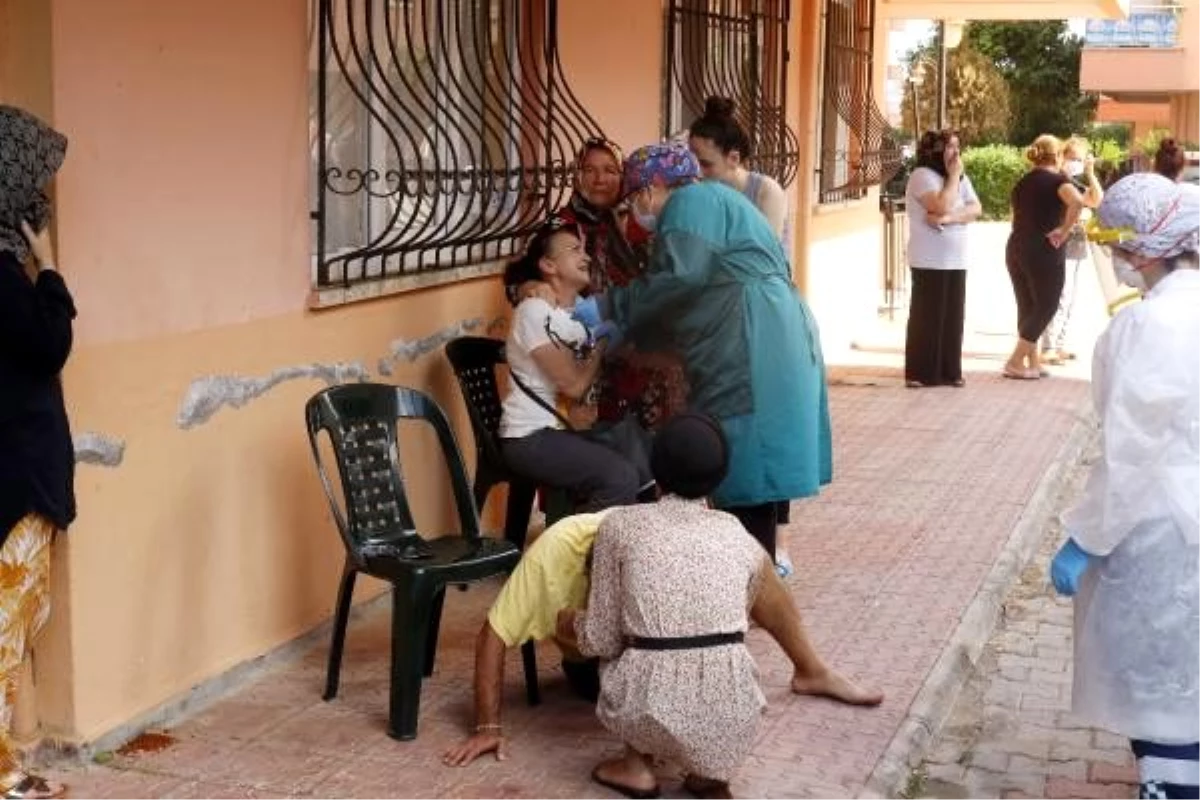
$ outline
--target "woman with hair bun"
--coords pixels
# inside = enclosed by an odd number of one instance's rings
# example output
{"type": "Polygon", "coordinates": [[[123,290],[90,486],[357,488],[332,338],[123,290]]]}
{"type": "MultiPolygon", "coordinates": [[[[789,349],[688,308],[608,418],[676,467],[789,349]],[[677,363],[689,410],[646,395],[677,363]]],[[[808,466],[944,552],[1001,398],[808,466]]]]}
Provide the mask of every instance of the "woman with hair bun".
{"type": "Polygon", "coordinates": [[[1154,172],[1159,174],[1173,181],[1179,181],[1186,164],[1186,155],[1177,140],[1173,138],[1166,138],[1161,141],[1154,158],[1154,172]]]}
{"type": "Polygon", "coordinates": [[[788,237],[788,205],[786,193],[780,184],[771,176],[750,170],[746,165],[753,158],[751,138],[736,117],[736,104],[732,99],[711,95],[706,101],[703,115],[694,121],[689,129],[689,146],[698,159],[703,178],[723,182],[742,193],[763,213],[778,238],[786,245],[788,237]]]}
{"type": "MultiPolygon", "coordinates": [[[[746,163],[753,157],[749,134],[736,118],[736,104],[731,98],[711,96],[706,99],[704,112],[689,128],[689,147],[696,157],[704,179],[720,181],[742,193],[762,214],[786,251],[790,237],[790,230],[787,195],[781,185],[771,176],[748,169],[746,163]]],[[[780,528],[777,544],[777,570],[782,577],[789,577],[795,571],[788,551],[786,534],[780,528]]],[[[783,502],[778,505],[778,522],[783,525],[790,521],[790,503],[783,502]]]]}
{"type": "Polygon", "coordinates": [[[1003,368],[1004,377],[1030,380],[1046,376],[1040,361],[1039,339],[1056,314],[1064,285],[1066,253],[1063,247],[1079,217],[1084,204],[1083,196],[1063,171],[1063,141],[1052,135],[1040,135],[1027,149],[1025,155],[1032,167],[1013,187],[1010,199],[1013,211],[1012,228],[1006,247],[1006,262],[1016,297],[1019,340],[1003,368]]]}

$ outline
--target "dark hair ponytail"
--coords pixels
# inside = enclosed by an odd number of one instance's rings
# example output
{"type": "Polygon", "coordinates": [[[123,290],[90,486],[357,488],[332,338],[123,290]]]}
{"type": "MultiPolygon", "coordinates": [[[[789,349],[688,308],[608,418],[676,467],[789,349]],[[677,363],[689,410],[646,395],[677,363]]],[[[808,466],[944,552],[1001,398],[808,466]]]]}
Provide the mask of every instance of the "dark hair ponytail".
{"type": "Polygon", "coordinates": [[[1186,156],[1179,144],[1174,138],[1165,138],[1160,143],[1154,159],[1154,171],[1172,180],[1177,180],[1186,165],[1186,156]]]}
{"type": "Polygon", "coordinates": [[[706,99],[703,115],[693,122],[689,129],[689,136],[711,140],[725,155],[736,150],[744,162],[752,157],[752,149],[749,135],[736,118],[736,104],[734,100],[719,96],[711,96],[706,99]]]}
{"type": "Polygon", "coordinates": [[[519,304],[518,292],[521,286],[528,282],[542,280],[542,275],[540,262],[546,255],[549,242],[552,236],[561,231],[571,232],[565,227],[561,217],[552,216],[535,231],[526,244],[525,249],[508,263],[504,271],[502,280],[506,297],[514,307],[519,304]]]}

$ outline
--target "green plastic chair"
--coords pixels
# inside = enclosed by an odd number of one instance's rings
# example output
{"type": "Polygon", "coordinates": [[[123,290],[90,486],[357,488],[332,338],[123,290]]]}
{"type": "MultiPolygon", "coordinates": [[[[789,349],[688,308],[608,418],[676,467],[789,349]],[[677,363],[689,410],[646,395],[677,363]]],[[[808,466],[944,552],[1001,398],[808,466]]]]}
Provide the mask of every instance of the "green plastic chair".
{"type": "Polygon", "coordinates": [[[331,701],[337,694],[346,628],[356,576],[361,573],[391,582],[393,592],[391,666],[388,735],[405,741],[416,737],[422,677],[433,672],[441,614],[447,585],[474,582],[513,570],[521,553],[513,543],[481,536],[478,516],[457,443],[444,413],[430,397],[412,388],[362,382],[333,387],[314,395],[306,405],[307,428],[315,464],[345,549],[345,563],[339,585],[324,698],[331,701]],[[421,420],[434,427],[448,468],[461,530],[456,534],[428,537],[418,534],[407,499],[400,461],[396,427],[399,420],[421,420]],[[346,507],[343,514],[317,444],[322,430],[330,437],[346,507]]]}
{"type": "MultiPolygon", "coordinates": [[[[476,508],[482,509],[492,488],[507,482],[508,488],[504,538],[523,551],[537,488],[533,483],[513,473],[504,461],[498,438],[502,407],[496,373],[497,368],[506,364],[505,343],[497,339],[470,336],[456,338],[446,344],[445,351],[460,388],[470,421],[476,448],[475,474],[472,489],[476,508]]],[[[528,702],[532,707],[540,704],[535,641],[522,643],[521,650],[528,702]]]]}

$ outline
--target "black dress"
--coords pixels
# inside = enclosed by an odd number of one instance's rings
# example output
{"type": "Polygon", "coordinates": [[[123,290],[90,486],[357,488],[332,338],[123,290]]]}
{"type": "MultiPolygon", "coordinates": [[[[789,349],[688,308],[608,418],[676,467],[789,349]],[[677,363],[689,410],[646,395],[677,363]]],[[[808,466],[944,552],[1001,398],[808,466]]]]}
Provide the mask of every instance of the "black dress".
{"type": "Polygon", "coordinates": [[[35,281],[30,281],[14,253],[0,250],[0,543],[26,514],[35,512],[47,517],[58,529],[64,529],[75,519],[74,478],[74,450],[59,376],[72,347],[72,321],[76,313],[73,301],[61,276],[51,269],[40,272],[35,281]]]}
{"type": "Polygon", "coordinates": [[[1061,186],[1071,180],[1060,172],[1035,167],[1018,181],[1011,193],[1013,216],[1012,230],[1006,246],[1006,264],[1012,281],[1017,307],[1019,337],[1027,342],[1037,342],[1057,312],[1065,280],[1066,247],[1055,248],[1047,236],[1062,223],[1066,208],[1058,193],[1061,186]]]}

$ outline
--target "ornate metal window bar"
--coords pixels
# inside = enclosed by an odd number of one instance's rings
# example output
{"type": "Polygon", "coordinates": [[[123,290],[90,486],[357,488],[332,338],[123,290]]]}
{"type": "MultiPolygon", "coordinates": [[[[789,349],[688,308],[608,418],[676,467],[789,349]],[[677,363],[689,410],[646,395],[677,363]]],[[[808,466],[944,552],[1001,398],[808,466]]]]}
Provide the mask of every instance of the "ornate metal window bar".
{"type": "Polygon", "coordinates": [[[708,95],[726,96],[736,101],[739,119],[750,135],[754,151],[752,161],[754,168],[772,176],[787,187],[795,178],[798,167],[800,142],[786,123],[786,95],[789,52],[787,45],[790,0],[669,0],[667,8],[663,136],[674,136],[702,113],[708,95]]]}
{"type": "Polygon", "coordinates": [[[873,86],[873,53],[875,22],[875,0],[825,0],[824,17],[825,45],[819,176],[819,202],[836,202],[863,197],[870,186],[885,182],[901,165],[901,153],[891,127],[876,105],[873,86]]]}
{"type": "Polygon", "coordinates": [[[559,58],[556,31],[559,0],[314,0],[310,115],[315,283],[319,289],[395,277],[421,275],[494,261],[510,256],[539,221],[563,203],[570,189],[573,153],[581,141],[602,131],[568,87],[559,58]]]}

